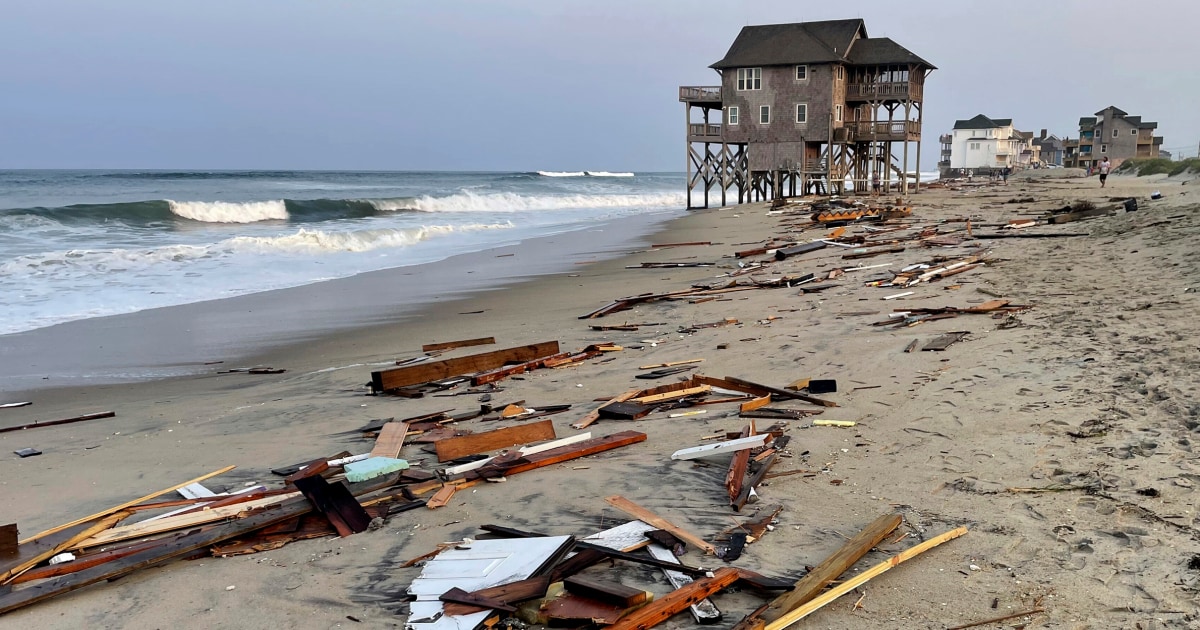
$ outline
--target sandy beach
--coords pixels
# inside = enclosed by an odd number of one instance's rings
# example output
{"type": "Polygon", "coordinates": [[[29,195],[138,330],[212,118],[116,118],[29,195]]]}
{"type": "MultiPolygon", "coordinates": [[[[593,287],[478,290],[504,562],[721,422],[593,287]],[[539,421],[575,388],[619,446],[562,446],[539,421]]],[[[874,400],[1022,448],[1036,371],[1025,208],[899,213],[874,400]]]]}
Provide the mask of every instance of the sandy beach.
{"type": "MultiPolygon", "coordinates": [[[[394,514],[382,528],[348,537],[307,540],[253,555],[174,562],[0,616],[0,627],[265,628],[402,627],[408,611],[402,594],[422,568],[399,566],[444,542],[478,536],[489,522],[556,535],[593,533],[629,519],[603,500],[614,493],[630,498],[706,539],[782,504],[778,524],[733,564],[794,581],[880,514],[899,512],[905,524],[855,567],[866,568],[913,544],[962,525],[971,532],[909,562],[835,602],[797,626],[841,629],[942,628],[1036,608],[1024,628],[1199,628],[1200,545],[1195,488],[1200,476],[1191,447],[1200,416],[1196,377],[1198,334],[1192,327],[1200,267],[1193,241],[1200,227],[1195,185],[1158,178],[1110,177],[1108,187],[1064,171],[1029,171],[1004,185],[924,190],[908,199],[914,211],[904,224],[965,237],[968,217],[976,234],[1085,199],[1104,206],[1114,197],[1139,199],[1138,211],[1013,232],[1079,234],[1058,238],[971,239],[956,247],[928,248],[909,241],[904,251],[849,262],[835,246],[780,261],[742,278],[764,279],[887,263],[891,266],[846,274],[820,294],[785,288],[735,292],[707,302],[661,301],[588,322],[577,318],[617,298],[711,283],[740,267],[732,253],[765,243],[813,239],[829,230],[794,231],[809,215],[799,208],[773,212],[762,203],[695,212],[661,225],[629,222],[634,237],[583,232],[476,254],[444,267],[448,273],[480,272],[481,291],[449,296],[413,312],[376,308],[409,290],[437,293],[437,274],[413,278],[403,269],[230,301],[173,308],[211,323],[208,346],[189,355],[188,361],[219,361],[238,347],[221,334],[249,304],[282,318],[289,302],[326,289],[330,312],[371,302],[342,330],[302,331],[265,351],[212,367],[208,374],[124,384],[41,388],[8,392],[0,403],[29,400],[32,406],[0,410],[0,427],[111,410],[116,418],[0,434],[1,520],[30,534],[231,464],[238,468],[206,483],[216,491],[280,482],[270,469],[337,453],[370,451],[358,429],[372,420],[478,407],[475,396],[406,398],[367,395],[371,371],[420,354],[422,344],[494,335],[497,349],[555,339],[568,351],[607,340],[627,349],[562,369],[541,370],[501,382],[496,401],[573,407],[551,418],[560,438],[578,433],[569,426],[604,400],[647,382],[632,379],[641,365],[703,358],[698,373],[735,376],[779,387],[802,378],[837,379],[836,403],[818,418],[856,422],[851,429],[789,422],[790,450],[772,471],[806,470],[764,482],[760,501],[734,514],[722,486],[729,455],[673,462],[670,453],[743,428],[735,404],[708,406],[705,415],[601,421],[589,428],[595,436],[636,429],[649,437],[638,444],[462,490],[443,508],[394,514]],[[979,244],[988,264],[951,278],[904,289],[863,286],[869,278],[938,256],[966,257],[979,244]],[[908,307],[975,306],[997,297],[1032,307],[1004,319],[978,313],[900,328],[870,325],[908,307]],[[942,352],[904,351],[953,330],[970,334],[942,352]],[[633,332],[590,330],[589,323],[662,322],[633,332]],[[630,264],[669,262],[714,262],[712,267],[626,269],[630,264]],[[249,364],[286,368],[283,374],[216,373],[249,364]],[[679,332],[729,317],[739,324],[679,332]],[[11,452],[25,446],[44,452],[22,460],[11,452]],[[667,249],[650,244],[711,242],[667,249]],[[367,300],[376,290],[396,297],[367,300]]],[[[672,590],[659,571],[620,563],[595,569],[660,595],[672,590]]],[[[107,346],[163,344],[163,355],[180,356],[160,329],[138,328],[135,314],[107,346]]],[[[737,588],[714,597],[729,627],[766,600],[737,588]]],[[[408,444],[401,456],[432,471],[437,457],[408,444]]],[[[725,563],[692,550],[681,561],[713,568],[725,563]]],[[[26,347],[33,354],[71,341],[45,339],[26,347]]],[[[682,614],[659,627],[689,627],[693,620],[682,614]]],[[[460,425],[475,432],[494,428],[473,420],[460,425]]],[[[465,356],[481,348],[463,348],[440,357],[465,356]]]]}

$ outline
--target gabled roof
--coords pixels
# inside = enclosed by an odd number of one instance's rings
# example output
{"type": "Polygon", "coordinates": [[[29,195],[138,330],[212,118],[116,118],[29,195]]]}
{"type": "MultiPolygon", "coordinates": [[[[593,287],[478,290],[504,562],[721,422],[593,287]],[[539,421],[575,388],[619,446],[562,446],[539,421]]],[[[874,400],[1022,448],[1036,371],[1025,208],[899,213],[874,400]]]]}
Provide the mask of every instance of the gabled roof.
{"type": "Polygon", "coordinates": [[[918,64],[927,66],[932,69],[937,69],[931,64],[889,38],[879,38],[859,39],[853,43],[848,58],[851,63],[863,65],[912,64],[918,64]]]}
{"type": "Polygon", "coordinates": [[[785,65],[812,63],[826,63],[844,61],[857,36],[867,37],[865,25],[862,19],[850,19],[783,24],[744,26],[723,59],[709,66],[715,69],[758,66],[785,65]]]}
{"type": "Polygon", "coordinates": [[[1139,122],[1137,125],[1139,129],[1153,129],[1157,128],[1157,122],[1139,122]]]}
{"type": "Polygon", "coordinates": [[[1082,129],[1089,129],[1094,128],[1097,121],[1096,117],[1081,117],[1079,120],[1079,127],[1082,129]]]}
{"type": "Polygon", "coordinates": [[[1096,116],[1102,116],[1106,111],[1112,110],[1113,114],[1117,116],[1128,116],[1127,112],[1124,111],[1114,106],[1110,106],[1106,108],[1095,113],[1096,116]]]}
{"type": "Polygon", "coordinates": [[[1033,132],[1023,132],[1018,130],[1014,130],[1014,136],[1018,137],[1025,140],[1029,140],[1033,138],[1033,132]]]}
{"type": "Polygon", "coordinates": [[[969,120],[956,120],[953,129],[987,129],[1004,127],[1012,124],[1012,119],[992,119],[982,114],[980,114],[969,120]]]}

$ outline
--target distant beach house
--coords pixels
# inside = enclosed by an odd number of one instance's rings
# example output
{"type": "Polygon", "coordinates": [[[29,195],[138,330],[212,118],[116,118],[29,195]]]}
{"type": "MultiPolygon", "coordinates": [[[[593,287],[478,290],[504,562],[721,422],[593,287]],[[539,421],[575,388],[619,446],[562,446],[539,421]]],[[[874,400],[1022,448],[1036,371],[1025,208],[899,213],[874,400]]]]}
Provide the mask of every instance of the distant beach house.
{"type": "Polygon", "coordinates": [[[1032,144],[1035,149],[1035,153],[1037,157],[1036,162],[1042,166],[1063,166],[1064,162],[1064,140],[1052,134],[1048,134],[1046,129],[1041,129],[1039,137],[1033,139],[1032,144]]]}
{"type": "Polygon", "coordinates": [[[708,207],[710,190],[719,189],[722,206],[726,203],[726,192],[736,188],[738,202],[778,198],[800,192],[841,191],[848,180],[855,191],[870,191],[872,179],[897,180],[903,193],[920,184],[908,169],[920,163],[923,84],[934,66],[889,38],[868,38],[864,20],[852,19],[743,27],[723,58],[710,66],[722,77],[720,86],[680,86],[678,99],[686,105],[687,141],[688,207],[708,207]],[[703,205],[693,202],[693,192],[703,190],[703,205]],[[916,144],[912,161],[909,155],[910,144],[916,144]]]}
{"type": "Polygon", "coordinates": [[[1033,133],[1015,130],[1011,119],[996,119],[980,114],[970,119],[956,120],[952,133],[943,137],[943,170],[984,169],[1000,169],[1030,164],[1036,160],[1032,143],[1033,133]]]}
{"type": "Polygon", "coordinates": [[[1132,116],[1114,106],[1109,106],[1092,116],[1079,118],[1079,139],[1066,142],[1065,164],[1072,167],[1089,168],[1107,156],[1114,167],[1126,159],[1137,157],[1142,158],[1159,157],[1164,137],[1152,135],[1157,127],[1157,122],[1143,122],[1140,116],[1132,116]]]}

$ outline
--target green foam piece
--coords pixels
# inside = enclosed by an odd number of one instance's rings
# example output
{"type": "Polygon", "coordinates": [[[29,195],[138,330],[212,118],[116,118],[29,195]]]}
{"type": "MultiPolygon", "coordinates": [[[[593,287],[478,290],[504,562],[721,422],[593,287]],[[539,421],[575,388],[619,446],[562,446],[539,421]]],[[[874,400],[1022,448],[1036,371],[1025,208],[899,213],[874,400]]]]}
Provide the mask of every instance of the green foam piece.
{"type": "Polygon", "coordinates": [[[349,482],[359,482],[368,480],[382,475],[409,468],[407,460],[383,457],[370,457],[364,460],[349,463],[344,466],[344,471],[349,482]]]}

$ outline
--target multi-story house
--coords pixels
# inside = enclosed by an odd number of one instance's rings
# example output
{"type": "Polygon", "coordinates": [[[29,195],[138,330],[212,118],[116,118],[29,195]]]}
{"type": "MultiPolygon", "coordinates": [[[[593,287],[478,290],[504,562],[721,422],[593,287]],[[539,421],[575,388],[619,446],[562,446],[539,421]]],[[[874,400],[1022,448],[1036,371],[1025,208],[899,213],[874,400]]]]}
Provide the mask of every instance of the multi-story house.
{"type": "Polygon", "coordinates": [[[710,66],[721,76],[721,86],[681,86],[679,98],[686,105],[687,137],[688,206],[693,208],[692,190],[703,188],[703,207],[707,207],[710,188],[719,188],[723,204],[727,190],[737,188],[739,202],[749,197],[768,199],[810,191],[870,190],[873,178],[885,182],[896,179],[903,193],[920,184],[908,167],[919,165],[924,80],[935,67],[889,38],[869,38],[862,19],[852,19],[744,27],[721,60],[710,66]],[[699,109],[703,120],[693,120],[693,110],[699,109]],[[910,144],[916,149],[910,161],[910,144]]]}
{"type": "Polygon", "coordinates": [[[1075,151],[1068,149],[1067,166],[1090,168],[1107,156],[1113,168],[1126,159],[1137,157],[1142,158],[1157,157],[1164,138],[1153,135],[1158,123],[1141,121],[1141,116],[1131,116],[1114,106],[1110,106],[1089,117],[1082,117],[1079,121],[1080,137],[1075,151]]]}
{"type": "Polygon", "coordinates": [[[1037,157],[1036,163],[1041,166],[1063,166],[1064,162],[1064,152],[1065,148],[1063,140],[1052,134],[1048,134],[1047,129],[1041,129],[1040,134],[1038,138],[1033,139],[1032,144],[1036,147],[1037,157]]]}
{"type": "Polygon", "coordinates": [[[979,114],[972,119],[956,120],[950,139],[951,150],[949,168],[953,170],[1000,169],[1017,165],[1028,142],[1023,133],[1013,129],[1012,119],[995,119],[979,114]]]}

